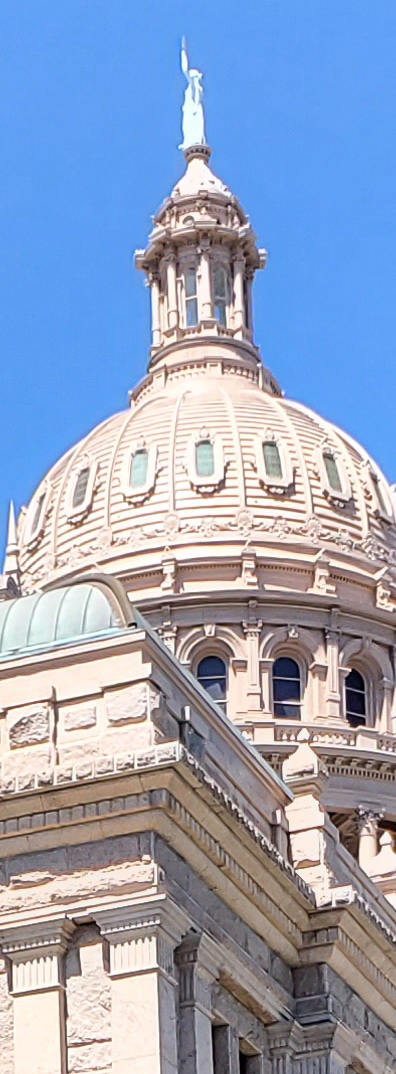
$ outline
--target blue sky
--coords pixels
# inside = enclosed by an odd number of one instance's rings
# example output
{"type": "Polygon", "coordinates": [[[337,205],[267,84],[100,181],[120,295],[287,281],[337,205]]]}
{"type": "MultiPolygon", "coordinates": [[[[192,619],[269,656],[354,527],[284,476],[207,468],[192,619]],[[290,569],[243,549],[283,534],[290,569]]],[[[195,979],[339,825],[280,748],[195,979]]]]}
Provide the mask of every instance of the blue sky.
{"type": "Polygon", "coordinates": [[[395,0],[195,0],[145,0],[0,0],[0,127],[1,131],[0,268],[1,407],[0,534],[4,532],[9,497],[21,507],[55,459],[103,418],[127,405],[127,391],[145,373],[149,340],[148,294],[131,261],[134,248],[144,245],[152,215],[183,169],[183,160],[178,148],[184,82],[179,67],[179,37],[187,35],[191,63],[204,71],[207,137],[213,149],[212,167],[239,196],[270,256],[267,272],[259,274],[255,287],[255,330],[263,357],[290,396],[301,400],[349,431],[374,455],[391,480],[396,480],[396,452],[394,440],[396,310],[394,272],[396,257],[395,0]]]}

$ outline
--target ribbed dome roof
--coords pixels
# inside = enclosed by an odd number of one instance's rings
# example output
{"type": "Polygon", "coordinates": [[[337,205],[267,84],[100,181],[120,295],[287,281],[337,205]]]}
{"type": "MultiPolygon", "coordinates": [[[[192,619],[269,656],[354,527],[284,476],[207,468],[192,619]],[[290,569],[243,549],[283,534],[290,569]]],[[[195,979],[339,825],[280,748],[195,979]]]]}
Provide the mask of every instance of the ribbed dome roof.
{"type": "Polygon", "coordinates": [[[172,589],[171,567],[160,581],[163,559],[173,554],[190,574],[177,584],[207,588],[208,579],[220,586],[225,560],[228,564],[227,584],[237,584],[241,557],[248,544],[267,563],[273,549],[279,558],[301,556],[303,547],[312,560],[325,547],[327,558],[358,560],[361,565],[372,560],[371,575],[385,564],[396,565],[396,537],[393,496],[386,481],[362,448],[332,425],[299,404],[283,399],[275,379],[262,367],[253,332],[252,284],[255,271],[266,266],[266,252],[257,248],[256,237],[238,201],[209,168],[210,149],[202,145],[186,149],[187,170],[157,214],[146,250],[136,251],[136,265],[145,272],[151,289],[152,341],[149,374],[131,395],[131,408],[99,425],[52,469],[38,489],[24,518],[19,519],[20,566],[26,591],[98,564],[128,581],[141,577],[140,592],[172,589]],[[215,580],[213,565],[214,546],[219,569],[215,580]],[[202,573],[190,582],[197,564],[202,573]]]}
{"type": "Polygon", "coordinates": [[[36,492],[23,524],[21,566],[25,580],[37,584],[55,569],[70,570],[74,565],[110,561],[116,551],[124,554],[139,549],[149,555],[174,547],[205,545],[220,538],[226,544],[249,536],[256,546],[269,543],[295,547],[296,542],[323,544],[348,554],[394,561],[396,545],[392,494],[385,480],[363,450],[345,434],[302,405],[274,395],[259,386],[258,378],[223,363],[211,368],[209,362],[193,368],[174,367],[162,388],[149,376],[137,391],[130,410],[116,415],[95,429],[53,468],[36,492]],[[188,467],[189,445],[205,436],[221,444],[224,469],[211,487],[197,485],[188,467]],[[131,456],[137,445],[156,452],[155,474],[152,486],[141,498],[125,492],[125,477],[131,456]],[[81,517],[70,516],[70,489],[79,473],[90,466],[95,472],[91,501],[81,517]],[[291,481],[284,488],[260,468],[260,451],[264,442],[276,443],[291,481]],[[343,489],[331,492],[326,485],[324,454],[334,459],[343,489]],[[30,541],[32,518],[41,499],[46,511],[39,534],[30,541]]]}

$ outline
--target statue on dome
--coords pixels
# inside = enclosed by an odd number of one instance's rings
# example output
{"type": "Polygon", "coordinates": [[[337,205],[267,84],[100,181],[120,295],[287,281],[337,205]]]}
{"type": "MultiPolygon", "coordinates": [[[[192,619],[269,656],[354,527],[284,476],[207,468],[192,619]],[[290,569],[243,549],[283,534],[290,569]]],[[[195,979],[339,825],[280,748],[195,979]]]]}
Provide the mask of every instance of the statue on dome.
{"type": "Polygon", "coordinates": [[[182,38],[181,67],[188,84],[186,89],[182,111],[182,125],[183,141],[179,148],[184,150],[191,146],[199,144],[204,145],[206,141],[204,131],[204,114],[202,102],[203,94],[202,80],[203,76],[201,72],[195,69],[189,68],[186,39],[182,38]]]}

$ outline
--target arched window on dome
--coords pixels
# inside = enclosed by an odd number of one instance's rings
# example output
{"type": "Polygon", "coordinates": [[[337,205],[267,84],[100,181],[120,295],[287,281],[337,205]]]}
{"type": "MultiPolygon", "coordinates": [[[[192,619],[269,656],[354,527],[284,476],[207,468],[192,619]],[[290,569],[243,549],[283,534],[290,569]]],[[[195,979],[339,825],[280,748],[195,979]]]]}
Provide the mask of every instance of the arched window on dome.
{"type": "Polygon", "coordinates": [[[207,427],[202,427],[200,431],[191,435],[186,446],[186,468],[190,482],[193,488],[203,492],[211,492],[223,482],[225,470],[223,444],[221,436],[216,433],[212,433],[207,427]]]}
{"type": "Polygon", "coordinates": [[[342,507],[351,500],[351,488],[347,472],[340,452],[334,448],[330,442],[324,442],[322,446],[315,451],[315,457],[324,495],[337,506],[342,507]]]}
{"type": "Polygon", "coordinates": [[[262,434],[257,436],[255,440],[255,462],[259,478],[269,491],[276,494],[284,495],[290,490],[294,480],[293,469],[287,447],[278,435],[274,433],[272,429],[268,429],[262,434]]]}
{"type": "Polygon", "coordinates": [[[295,660],[289,656],[280,656],[274,661],[272,674],[273,702],[274,716],[279,718],[300,719],[301,715],[301,674],[299,666],[295,660]]]}
{"type": "Polygon", "coordinates": [[[199,476],[208,477],[213,475],[214,471],[214,453],[213,442],[208,438],[206,439],[202,439],[195,444],[195,461],[196,471],[199,476]]]}
{"type": "Polygon", "coordinates": [[[323,452],[323,459],[325,467],[327,480],[330,488],[332,491],[338,493],[343,491],[340,474],[334,454],[328,450],[323,452]]]}
{"type": "Polygon", "coordinates": [[[196,675],[198,681],[216,703],[226,712],[227,700],[227,668],[223,659],[216,655],[209,655],[202,658],[198,665],[196,675]]]}
{"type": "Polygon", "coordinates": [[[217,322],[223,327],[227,327],[227,309],[229,302],[229,281],[227,272],[223,265],[215,265],[213,271],[213,295],[214,315],[217,322]]]}
{"type": "Polygon", "coordinates": [[[390,522],[394,522],[394,511],[390,496],[385,482],[381,474],[369,466],[369,480],[374,514],[384,521],[390,522]]]}
{"type": "Polygon", "coordinates": [[[72,509],[82,508],[81,507],[85,500],[86,496],[89,478],[90,470],[89,466],[86,466],[79,471],[74,486],[72,500],[72,509]]]}
{"type": "Polygon", "coordinates": [[[40,536],[43,530],[48,506],[50,491],[50,487],[48,483],[35,498],[32,503],[27,516],[23,538],[23,543],[28,546],[35,543],[40,536]]]}
{"type": "Polygon", "coordinates": [[[121,471],[120,483],[124,499],[137,504],[145,499],[154,490],[157,470],[157,446],[153,444],[148,445],[143,437],[131,445],[125,456],[121,471]]]}
{"type": "Polygon", "coordinates": [[[345,715],[347,720],[352,727],[366,724],[366,713],[367,709],[366,694],[366,685],[363,676],[356,668],[352,668],[347,676],[345,680],[345,715]]]}
{"type": "Polygon", "coordinates": [[[70,479],[66,499],[66,512],[67,518],[71,521],[76,522],[80,521],[91,507],[93,496],[98,465],[97,461],[86,455],[81,461],[80,467],[73,472],[70,479]]]}
{"type": "Polygon", "coordinates": [[[197,286],[197,275],[195,267],[188,267],[184,273],[185,308],[185,324],[186,328],[198,326],[198,309],[197,286]]]}
{"type": "Polygon", "coordinates": [[[129,478],[129,483],[131,488],[138,488],[145,485],[147,479],[148,459],[149,458],[147,449],[144,447],[140,447],[131,453],[130,459],[129,478]]]}

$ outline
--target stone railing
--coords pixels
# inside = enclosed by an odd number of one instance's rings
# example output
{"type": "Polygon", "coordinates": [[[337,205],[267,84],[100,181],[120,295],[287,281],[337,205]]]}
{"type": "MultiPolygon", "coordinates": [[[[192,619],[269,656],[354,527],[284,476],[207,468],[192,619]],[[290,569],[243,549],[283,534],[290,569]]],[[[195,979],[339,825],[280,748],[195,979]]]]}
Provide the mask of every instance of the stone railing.
{"type": "Polygon", "coordinates": [[[333,727],[315,723],[305,724],[296,721],[282,724],[269,721],[259,725],[259,735],[252,740],[259,746],[271,746],[275,743],[287,745],[297,743],[298,736],[303,726],[309,731],[311,744],[326,747],[333,747],[339,749],[340,747],[353,748],[367,752],[378,751],[389,753],[396,755],[396,735],[389,733],[384,733],[372,728],[359,727],[355,728],[345,727],[333,727]]]}

